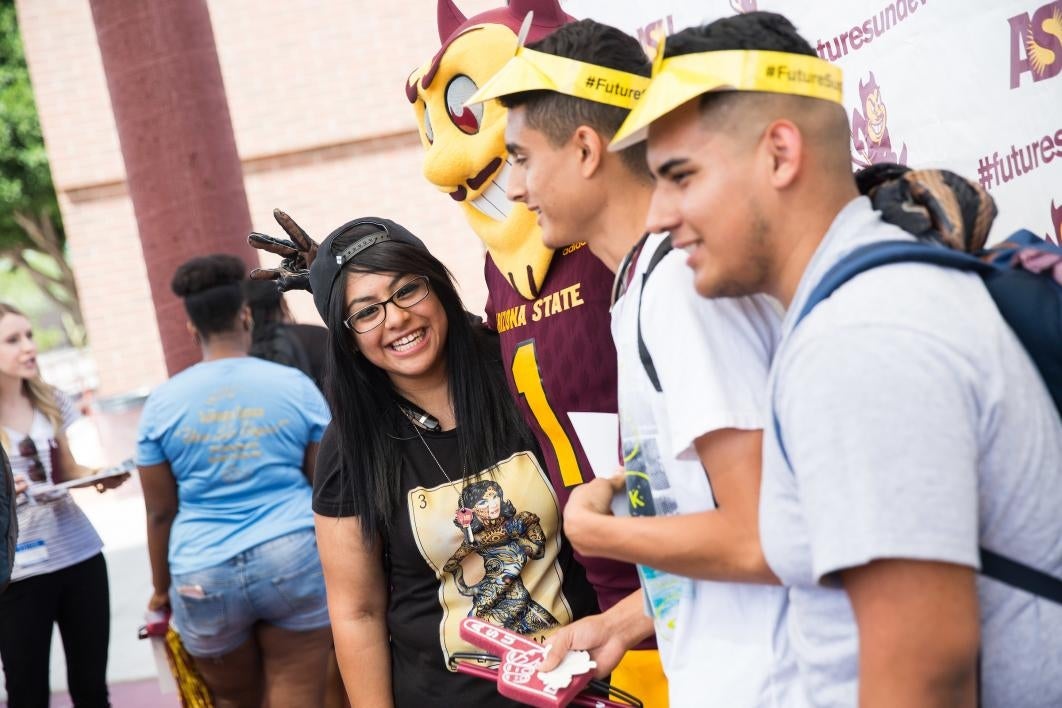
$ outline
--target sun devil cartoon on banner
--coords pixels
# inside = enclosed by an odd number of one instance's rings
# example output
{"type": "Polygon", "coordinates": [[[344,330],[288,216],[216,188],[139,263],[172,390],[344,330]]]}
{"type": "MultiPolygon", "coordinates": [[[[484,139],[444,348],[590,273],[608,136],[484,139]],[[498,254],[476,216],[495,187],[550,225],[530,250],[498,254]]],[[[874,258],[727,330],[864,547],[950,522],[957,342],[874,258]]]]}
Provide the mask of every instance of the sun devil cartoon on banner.
{"type": "Polygon", "coordinates": [[[852,158],[853,164],[858,170],[883,161],[908,165],[907,144],[903,145],[898,155],[893,148],[887,124],[888,114],[880,89],[873,72],[870,72],[868,80],[859,82],[859,95],[860,107],[852,110],[851,129],[853,153],[852,158]]]}

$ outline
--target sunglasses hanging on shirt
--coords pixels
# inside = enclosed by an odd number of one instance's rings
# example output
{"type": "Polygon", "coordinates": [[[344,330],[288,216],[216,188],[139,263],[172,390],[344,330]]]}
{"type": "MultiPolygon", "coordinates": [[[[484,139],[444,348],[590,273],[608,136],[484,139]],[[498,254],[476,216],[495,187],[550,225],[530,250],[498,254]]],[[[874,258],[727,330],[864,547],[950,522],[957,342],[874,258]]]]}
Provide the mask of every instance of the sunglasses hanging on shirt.
{"type": "Polygon", "coordinates": [[[45,468],[42,462],[36,445],[34,441],[31,437],[27,436],[18,443],[18,455],[30,461],[26,471],[31,482],[42,483],[47,481],[47,476],[45,468]]]}

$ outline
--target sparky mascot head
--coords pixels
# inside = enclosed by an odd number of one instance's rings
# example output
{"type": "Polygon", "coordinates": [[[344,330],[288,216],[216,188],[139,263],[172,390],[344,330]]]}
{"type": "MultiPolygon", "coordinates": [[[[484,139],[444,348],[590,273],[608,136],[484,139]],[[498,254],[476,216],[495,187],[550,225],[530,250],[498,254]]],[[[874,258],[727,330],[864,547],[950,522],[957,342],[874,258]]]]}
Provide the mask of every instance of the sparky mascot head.
{"type": "Polygon", "coordinates": [[[866,85],[860,79],[859,86],[860,101],[863,105],[866,124],[866,133],[869,141],[875,145],[882,145],[885,139],[887,116],[887,109],[881,97],[881,92],[873,73],[871,71],[866,85]]]}
{"type": "Polygon", "coordinates": [[[422,143],[426,151],[423,169],[425,177],[459,204],[473,230],[484,243],[493,260],[515,290],[529,300],[537,296],[554,252],[543,245],[535,216],[522,204],[510,202],[505,195],[509,166],[504,141],[506,110],[495,101],[464,108],[464,103],[515,54],[518,30],[528,12],[533,12],[533,21],[527,41],[537,41],[572,19],[564,13],[557,0],[510,0],[508,7],[497,8],[466,19],[451,0],[438,0],[438,28],[442,46],[432,59],[418,69],[407,80],[406,93],[416,112],[422,143]]]}

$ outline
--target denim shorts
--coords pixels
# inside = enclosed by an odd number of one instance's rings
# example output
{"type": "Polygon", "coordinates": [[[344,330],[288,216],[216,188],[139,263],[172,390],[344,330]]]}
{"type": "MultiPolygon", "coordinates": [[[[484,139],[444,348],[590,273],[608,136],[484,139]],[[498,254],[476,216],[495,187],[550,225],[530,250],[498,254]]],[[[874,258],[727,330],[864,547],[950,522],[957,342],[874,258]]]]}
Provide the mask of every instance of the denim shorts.
{"type": "Polygon", "coordinates": [[[172,620],[188,652],[194,657],[216,657],[229,653],[251,638],[254,625],[260,621],[291,631],[306,631],[329,626],[324,580],[313,529],[305,529],[270,540],[241,553],[218,565],[197,571],[172,576],[170,593],[172,620]]]}

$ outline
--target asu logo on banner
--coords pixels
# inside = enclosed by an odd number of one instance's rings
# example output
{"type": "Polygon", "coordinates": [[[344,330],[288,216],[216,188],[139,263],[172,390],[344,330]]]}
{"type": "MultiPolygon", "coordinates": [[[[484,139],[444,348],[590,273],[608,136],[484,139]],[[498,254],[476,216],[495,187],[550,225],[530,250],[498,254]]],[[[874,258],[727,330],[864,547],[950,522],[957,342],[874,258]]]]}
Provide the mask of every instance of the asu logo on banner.
{"type": "MultiPolygon", "coordinates": [[[[650,56],[655,52],[658,35],[669,36],[676,32],[674,14],[668,14],[636,28],[634,33],[642,46],[650,56]]],[[[731,9],[738,14],[757,11],[758,7],[758,0],[729,0],[731,9]]],[[[684,25],[677,28],[682,29],[684,25]]]]}
{"type": "Polygon", "coordinates": [[[656,50],[659,34],[670,35],[675,32],[674,22],[672,14],[667,16],[653,21],[637,29],[637,38],[644,50],[651,55],[656,50]]]}
{"type": "Polygon", "coordinates": [[[1062,70],[1062,0],[1055,0],[1036,9],[1031,16],[1027,13],[1022,13],[1008,19],[1011,35],[1011,89],[1019,88],[1023,74],[1029,73],[1034,83],[1057,76],[1062,70]]]}
{"type": "Polygon", "coordinates": [[[860,106],[853,109],[851,118],[852,158],[853,164],[858,170],[880,162],[892,162],[907,165],[907,147],[904,143],[898,156],[893,148],[887,123],[888,112],[874,74],[870,71],[866,83],[861,79],[859,83],[859,94],[860,106]]]}

